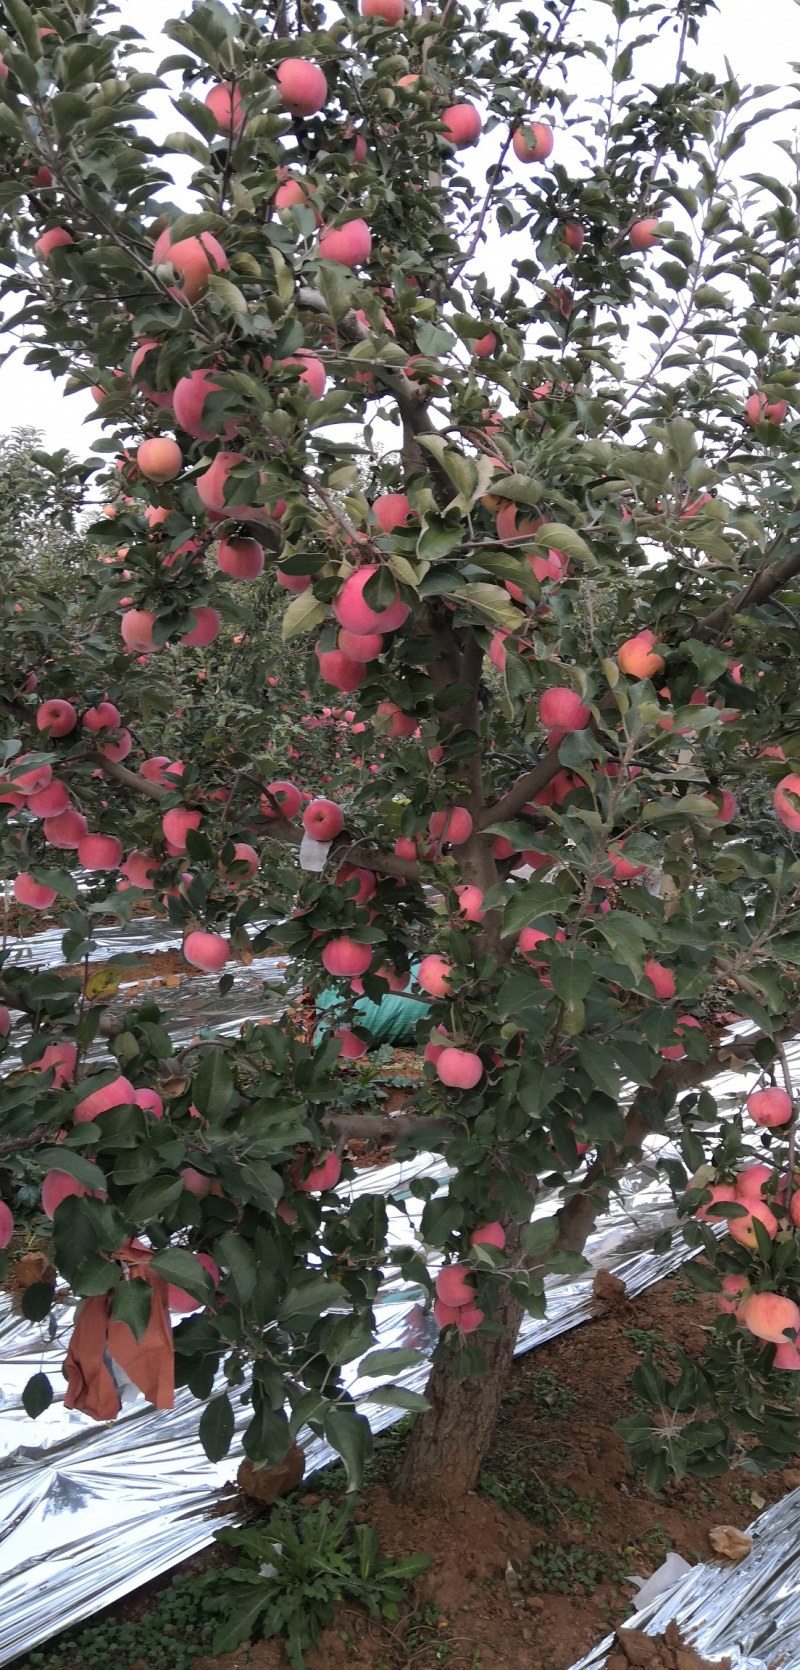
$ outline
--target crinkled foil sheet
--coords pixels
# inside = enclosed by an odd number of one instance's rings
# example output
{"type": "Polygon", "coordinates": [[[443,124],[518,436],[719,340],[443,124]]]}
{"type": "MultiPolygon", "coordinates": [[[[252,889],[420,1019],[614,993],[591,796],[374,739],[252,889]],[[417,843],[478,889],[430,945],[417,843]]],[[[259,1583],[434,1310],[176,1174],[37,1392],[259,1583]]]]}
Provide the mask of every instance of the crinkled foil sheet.
{"type": "MultiPolygon", "coordinates": [[[[221,1465],[208,1463],[196,1438],[200,1407],[188,1392],[178,1392],[173,1412],[154,1412],[137,1393],[114,1423],[99,1425],[56,1400],[35,1423],[23,1411],[20,1394],[31,1374],[44,1370],[58,1390],[62,1383],[60,1370],[72,1321],[71,1306],[56,1311],[46,1324],[32,1325],[15,1316],[0,1298],[0,1448],[0,1666],[85,1618],[205,1547],[221,1525],[234,1522],[221,1493],[234,1479],[239,1457],[236,1447],[221,1465]]],[[[592,1276],[599,1267],[616,1273],[633,1296],[677,1269],[686,1257],[680,1237],[666,1254],[654,1256],[653,1241],[675,1216],[667,1188],[655,1174],[653,1160],[670,1149],[666,1139],[654,1138],[639,1167],[632,1168],[585,1250],[592,1269],[580,1278],[549,1278],[547,1318],[524,1323],[517,1348],[518,1355],[592,1317],[592,1276]]],[[[208,980],[189,980],[177,990],[154,993],[184,1041],[198,1033],[233,1032],[248,1015],[279,1012],[279,999],[264,1004],[263,982],[278,983],[281,967],[264,959],[245,971],[225,1000],[208,980]]],[[[415,1174],[447,1176],[440,1159],[425,1157],[360,1173],[342,1193],[382,1192],[402,1197],[411,1218],[390,1207],[391,1229],[397,1244],[408,1244],[410,1221],[421,1205],[405,1192],[415,1174]]],[[[380,1346],[412,1344],[431,1350],[437,1333],[431,1318],[420,1321],[418,1289],[390,1280],[378,1300],[380,1346]]],[[[765,1534],[758,1593],[769,1590],[769,1618],[778,1617],[791,1564],[785,1550],[800,1543],[800,1514],[783,1504],[763,1517],[776,1527],[765,1534]]],[[[369,1401],[374,1382],[358,1375],[357,1364],[348,1382],[375,1432],[392,1424],[398,1413],[369,1401]]],[[[696,1616],[718,1616],[722,1595],[716,1571],[703,1588],[702,1572],[686,1582],[697,1584],[696,1616]]],[[[326,1445],[307,1434],[308,1473],[321,1469],[334,1457],[326,1445]]],[[[795,1652],[783,1665],[800,1665],[800,1576],[792,1598],[795,1652]]],[[[741,1097],[743,1078],[725,1075],[713,1086],[718,1097],[741,1097]]],[[[425,1389],[426,1365],[399,1378],[415,1391],[425,1389]]],[[[137,948],[155,949],[145,924],[136,924],[137,948]]],[[[762,1670],[762,1658],[740,1658],[736,1670],[762,1670]]],[[[553,1211],[555,1200],[541,1199],[536,1216],[553,1211]]],[[[585,1669],[604,1663],[604,1656],[584,1660],[585,1669]]],[[[60,960],[54,935],[52,961],[60,960]]]]}
{"type": "MultiPolygon", "coordinates": [[[[731,1568],[703,1564],[696,1567],[670,1592],[627,1620],[627,1626],[658,1636],[675,1620],[685,1640],[713,1664],[728,1659],[732,1670],[796,1670],[800,1663],[800,1490],[794,1490],[760,1516],[748,1529],[754,1541],[751,1554],[731,1568]]],[[[571,1670],[603,1670],[614,1643],[609,1636],[571,1670]]]]}

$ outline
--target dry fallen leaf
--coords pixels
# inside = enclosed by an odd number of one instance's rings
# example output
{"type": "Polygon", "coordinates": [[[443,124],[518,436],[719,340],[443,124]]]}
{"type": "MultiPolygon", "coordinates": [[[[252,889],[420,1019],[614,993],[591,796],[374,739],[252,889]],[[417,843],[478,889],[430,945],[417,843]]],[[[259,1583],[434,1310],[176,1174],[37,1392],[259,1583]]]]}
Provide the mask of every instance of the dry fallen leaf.
{"type": "Polygon", "coordinates": [[[712,1527],[708,1533],[708,1538],[714,1552],[735,1563],[743,1559],[752,1550],[752,1538],[733,1526],[726,1525],[712,1527]]]}

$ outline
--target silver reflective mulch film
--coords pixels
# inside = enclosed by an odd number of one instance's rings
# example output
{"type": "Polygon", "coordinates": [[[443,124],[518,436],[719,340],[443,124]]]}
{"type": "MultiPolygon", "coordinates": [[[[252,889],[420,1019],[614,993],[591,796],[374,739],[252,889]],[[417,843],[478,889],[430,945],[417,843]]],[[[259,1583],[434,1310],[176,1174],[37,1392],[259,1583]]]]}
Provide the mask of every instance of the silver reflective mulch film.
{"type": "MultiPolygon", "coordinates": [[[[754,1540],[752,1551],[743,1561],[727,1569],[705,1564],[697,1566],[671,1591],[626,1621],[629,1627],[659,1635],[675,1620],[685,1640],[712,1663],[722,1659],[730,1660],[731,1670],[797,1670],[800,1665],[800,1490],[794,1490],[760,1516],[748,1529],[754,1540]]],[[[571,1670],[603,1670],[614,1643],[610,1636],[573,1666],[571,1670]]]]}

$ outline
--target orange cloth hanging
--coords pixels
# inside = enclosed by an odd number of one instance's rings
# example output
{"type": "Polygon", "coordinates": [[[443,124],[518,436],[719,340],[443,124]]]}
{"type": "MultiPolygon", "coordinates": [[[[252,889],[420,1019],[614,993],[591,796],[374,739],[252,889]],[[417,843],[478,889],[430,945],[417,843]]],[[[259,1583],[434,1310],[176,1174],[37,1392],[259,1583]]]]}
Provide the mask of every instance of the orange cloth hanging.
{"type": "Polygon", "coordinates": [[[168,1310],[166,1281],[150,1267],[151,1252],[136,1242],[126,1242],[115,1256],[125,1269],[127,1280],[146,1280],[151,1290],[151,1313],[142,1338],[138,1341],[127,1323],[112,1318],[113,1291],[82,1300],[64,1365],[64,1373],[68,1383],[64,1407],[79,1409],[97,1420],[112,1420],[119,1412],[122,1401],[110,1366],[113,1359],[156,1409],[172,1409],[174,1402],[174,1345],[168,1310]]]}

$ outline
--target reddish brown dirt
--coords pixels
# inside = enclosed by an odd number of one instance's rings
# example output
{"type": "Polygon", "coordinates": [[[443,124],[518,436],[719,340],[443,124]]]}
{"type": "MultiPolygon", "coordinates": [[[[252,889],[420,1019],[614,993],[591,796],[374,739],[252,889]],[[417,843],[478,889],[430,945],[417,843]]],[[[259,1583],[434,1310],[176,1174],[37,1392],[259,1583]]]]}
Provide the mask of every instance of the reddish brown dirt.
{"type": "MultiPolygon", "coordinates": [[[[610,1424],[635,1406],[628,1376],[649,1346],[660,1361],[677,1341],[690,1353],[698,1350],[714,1304],[679,1278],[660,1284],[634,1301],[613,1292],[597,1301],[597,1319],[532,1352],[517,1363],[479,1491],[456,1507],[396,1507],[389,1490],[403,1435],[389,1433],[381,1442],[359,1513],[379,1530],[384,1555],[427,1551],[432,1564],[416,1585],[409,1614],[390,1626],[344,1606],[308,1658],[308,1670],[528,1670],[565,1670],[631,1613],[634,1591],[627,1574],[650,1575],[672,1547],[690,1561],[713,1559],[707,1532],[718,1524],[746,1526],[763,1507],[800,1483],[797,1457],[788,1468],[759,1480],[735,1470],[719,1480],[687,1480],[654,1497],[635,1473],[610,1424]]],[[[613,1670],[704,1670],[701,1660],[673,1638],[658,1644],[626,1632],[615,1652],[613,1670]]],[[[196,1660],[196,1670],[288,1670],[282,1645],[272,1640],[196,1660]]],[[[335,1473],[308,1481],[298,1494],[310,1506],[326,1491],[337,1493],[341,1481],[335,1473]]],[[[141,1615],[160,1582],[132,1597],[115,1611],[128,1621],[141,1615]]],[[[196,1564],[206,1566],[219,1556],[204,1554],[196,1564]]],[[[64,1670],[78,1670],[78,1659],[64,1662],[64,1670]]]]}

